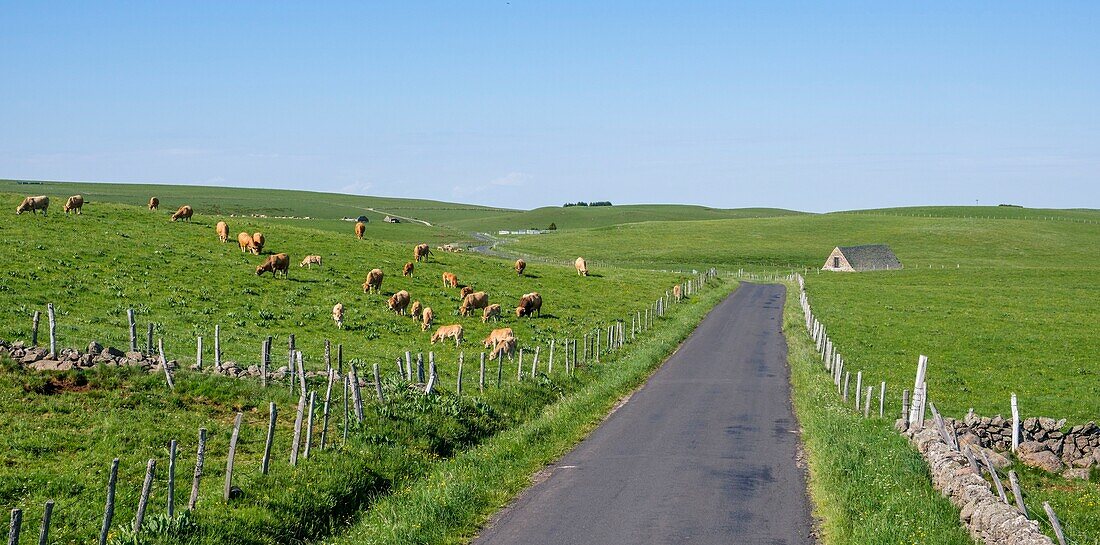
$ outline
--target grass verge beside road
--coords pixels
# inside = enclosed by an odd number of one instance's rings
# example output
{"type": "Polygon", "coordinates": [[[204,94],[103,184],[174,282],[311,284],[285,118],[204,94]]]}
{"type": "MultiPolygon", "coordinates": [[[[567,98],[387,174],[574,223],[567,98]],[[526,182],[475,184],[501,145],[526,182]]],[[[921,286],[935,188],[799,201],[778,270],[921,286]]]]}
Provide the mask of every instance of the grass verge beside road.
{"type": "Polygon", "coordinates": [[[923,460],[904,438],[892,430],[887,419],[866,419],[841,403],[826,374],[822,372],[820,362],[805,331],[799,306],[797,284],[789,283],[784,315],[784,333],[787,339],[793,401],[802,429],[802,438],[809,465],[809,487],[822,543],[829,545],[919,544],[960,545],[973,543],[960,523],[958,512],[931,484],[929,471],[923,460]]]}

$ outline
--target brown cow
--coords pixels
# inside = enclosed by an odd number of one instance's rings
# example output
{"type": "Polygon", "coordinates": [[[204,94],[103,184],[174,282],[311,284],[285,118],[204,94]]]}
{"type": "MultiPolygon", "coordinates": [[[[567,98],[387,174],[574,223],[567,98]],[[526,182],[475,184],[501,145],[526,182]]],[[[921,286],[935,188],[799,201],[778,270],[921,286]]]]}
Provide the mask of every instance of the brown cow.
{"type": "Polygon", "coordinates": [[[588,271],[586,262],[583,257],[578,257],[575,261],[575,267],[579,275],[584,276],[588,276],[588,271]]]}
{"type": "Polygon", "coordinates": [[[262,250],[265,244],[265,238],[263,234],[259,232],[255,232],[252,236],[254,251],[257,255],[262,252],[262,250]]]}
{"type": "Polygon", "coordinates": [[[425,307],[421,314],[422,327],[422,331],[425,331],[431,327],[433,323],[434,319],[434,313],[431,307],[425,307]]]}
{"type": "Polygon", "coordinates": [[[229,238],[229,231],[227,223],[223,221],[219,221],[216,225],[216,232],[221,242],[224,243],[228,242],[229,238]]]}
{"type": "Polygon", "coordinates": [[[344,306],[340,303],[337,303],[332,310],[332,317],[338,329],[343,329],[344,306]]]}
{"type": "Polygon", "coordinates": [[[84,203],[84,198],[80,195],[75,195],[69,197],[63,207],[63,211],[67,214],[71,212],[78,214],[82,214],[82,207],[84,203]]]}
{"type": "Polygon", "coordinates": [[[387,304],[389,309],[399,315],[404,315],[406,309],[410,300],[410,295],[408,291],[404,290],[400,290],[392,296],[389,299],[387,304]]]}
{"type": "Polygon", "coordinates": [[[682,301],[682,287],[678,284],[673,286],[672,292],[674,299],[678,302],[682,301]]]}
{"type": "Polygon", "coordinates": [[[532,292],[522,296],[519,305],[516,309],[516,317],[532,316],[536,313],[541,316],[542,299],[540,294],[536,292],[532,292]]]}
{"type": "Polygon", "coordinates": [[[357,239],[362,240],[365,232],[365,224],[361,222],[356,222],[354,229],[357,239]]]}
{"type": "Polygon", "coordinates": [[[468,295],[464,298],[459,310],[460,315],[465,316],[470,316],[475,309],[482,309],[488,306],[488,295],[484,292],[476,292],[468,295]]]}
{"type": "Polygon", "coordinates": [[[409,313],[411,317],[415,320],[420,320],[423,308],[421,302],[418,300],[413,301],[409,308],[409,313]]]}
{"type": "Polygon", "coordinates": [[[465,297],[474,291],[472,287],[468,286],[463,286],[460,291],[460,294],[459,299],[461,300],[465,299],[465,297]]]}
{"type": "Polygon", "coordinates": [[[518,275],[523,276],[526,266],[526,262],[522,259],[518,259],[515,263],[515,269],[518,275]]]}
{"type": "Polygon", "coordinates": [[[450,325],[440,326],[431,337],[431,345],[438,341],[442,341],[448,338],[453,338],[455,341],[456,347],[460,344],[463,338],[463,327],[459,324],[454,324],[450,325]]]}
{"type": "Polygon", "coordinates": [[[501,308],[499,304],[492,304],[485,308],[483,314],[483,323],[486,323],[492,318],[500,319],[501,312],[501,308]]]}
{"type": "Polygon", "coordinates": [[[489,356],[490,360],[501,358],[504,354],[508,354],[510,356],[514,354],[516,350],[517,341],[514,337],[510,337],[496,344],[489,356]]]}
{"type": "Polygon", "coordinates": [[[37,214],[38,209],[42,211],[43,215],[46,215],[49,204],[49,200],[48,196],[37,196],[33,197],[26,197],[17,208],[16,214],[19,215],[28,210],[32,212],[32,214],[37,214]]]}
{"type": "Polygon", "coordinates": [[[432,255],[429,245],[425,243],[422,243],[417,245],[414,249],[414,258],[416,262],[420,262],[422,259],[426,259],[428,255],[432,255]]]}
{"type": "Polygon", "coordinates": [[[448,272],[444,272],[442,275],[443,286],[452,288],[457,287],[457,277],[452,273],[448,272]]]}
{"type": "Polygon", "coordinates": [[[251,252],[257,255],[259,253],[254,247],[253,243],[252,236],[246,232],[242,232],[238,234],[238,242],[241,252],[251,252]]]}
{"type": "Polygon", "coordinates": [[[160,202],[158,198],[156,197],[151,197],[148,204],[148,208],[151,210],[158,210],[160,202]]]}
{"type": "Polygon", "coordinates": [[[408,262],[404,265],[402,273],[404,277],[411,277],[413,273],[414,269],[414,262],[408,262]]]}
{"type": "Polygon", "coordinates": [[[193,208],[187,205],[183,205],[171,216],[171,221],[185,220],[190,222],[192,218],[193,214],[193,208]]]}
{"type": "Polygon", "coordinates": [[[363,285],[363,292],[368,293],[373,291],[380,293],[380,290],[384,276],[382,270],[376,268],[370,271],[367,276],[366,280],[363,285]]]}
{"type": "Polygon", "coordinates": [[[290,260],[286,253],[280,253],[268,257],[263,264],[256,268],[256,275],[261,277],[264,272],[272,271],[273,277],[277,278],[279,271],[283,273],[284,278],[288,278],[290,260]]]}
{"type": "Polygon", "coordinates": [[[322,266],[322,257],[318,255],[308,255],[302,261],[299,266],[302,267],[304,266],[311,269],[313,264],[317,264],[319,267],[322,266]]]}
{"type": "Polygon", "coordinates": [[[483,347],[488,348],[506,340],[515,338],[512,328],[499,328],[493,330],[483,341],[483,347]]]}

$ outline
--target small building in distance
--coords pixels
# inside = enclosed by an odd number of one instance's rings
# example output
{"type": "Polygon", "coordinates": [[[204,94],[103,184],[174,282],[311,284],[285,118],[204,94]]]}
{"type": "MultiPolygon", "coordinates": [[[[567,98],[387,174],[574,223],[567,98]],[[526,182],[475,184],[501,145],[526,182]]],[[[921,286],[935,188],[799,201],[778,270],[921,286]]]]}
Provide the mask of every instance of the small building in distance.
{"type": "Polygon", "coordinates": [[[821,270],[851,272],[901,269],[902,265],[890,247],[884,244],[837,247],[832,251],[821,270]]]}
{"type": "Polygon", "coordinates": [[[383,221],[387,223],[391,223],[395,224],[400,223],[400,219],[396,217],[390,216],[388,216],[388,215],[384,217],[383,221]]]}

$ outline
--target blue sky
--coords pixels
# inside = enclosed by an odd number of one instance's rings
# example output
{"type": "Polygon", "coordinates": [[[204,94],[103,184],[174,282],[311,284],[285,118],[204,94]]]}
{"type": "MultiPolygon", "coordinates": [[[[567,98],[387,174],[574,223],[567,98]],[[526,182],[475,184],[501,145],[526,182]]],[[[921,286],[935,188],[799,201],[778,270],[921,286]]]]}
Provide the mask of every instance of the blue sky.
{"type": "Polygon", "coordinates": [[[172,183],[292,188],[443,199],[525,208],[577,200],[695,203],[722,207],[773,206],[815,211],[921,204],[1017,203],[1036,207],[1100,207],[1100,2],[979,2],[707,3],[599,2],[555,3],[516,0],[495,2],[339,3],[0,3],[0,178],[172,183]]]}

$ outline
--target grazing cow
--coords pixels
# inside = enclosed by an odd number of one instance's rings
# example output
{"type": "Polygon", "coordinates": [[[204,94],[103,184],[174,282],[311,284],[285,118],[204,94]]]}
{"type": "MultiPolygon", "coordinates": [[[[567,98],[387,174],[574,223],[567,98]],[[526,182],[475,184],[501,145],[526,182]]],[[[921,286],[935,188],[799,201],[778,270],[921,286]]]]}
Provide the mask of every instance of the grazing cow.
{"type": "Polygon", "coordinates": [[[408,262],[404,265],[402,273],[404,277],[411,277],[413,273],[414,269],[414,262],[408,262]]]}
{"type": "Polygon", "coordinates": [[[515,263],[515,269],[518,275],[523,276],[526,266],[526,262],[522,259],[518,259],[515,263]]]}
{"type": "Polygon", "coordinates": [[[228,242],[229,238],[229,231],[227,223],[223,221],[219,221],[216,225],[216,232],[221,242],[224,243],[228,242]]]}
{"type": "Polygon", "coordinates": [[[678,284],[673,286],[672,292],[674,299],[679,303],[682,299],[682,287],[678,284]]]}
{"type": "Polygon", "coordinates": [[[512,356],[516,350],[517,340],[513,337],[509,337],[496,344],[489,356],[490,360],[494,359],[498,359],[505,354],[512,356]]]}
{"type": "Polygon", "coordinates": [[[460,344],[463,338],[463,327],[459,324],[454,324],[450,325],[440,326],[431,337],[431,345],[438,341],[442,341],[448,338],[453,338],[455,341],[456,347],[460,344]]]}
{"type": "Polygon", "coordinates": [[[470,316],[475,309],[482,309],[488,306],[488,295],[484,292],[476,292],[467,295],[463,300],[459,310],[460,315],[465,316],[470,316]]]}
{"type": "Polygon", "coordinates": [[[264,272],[272,271],[273,277],[277,278],[279,271],[283,273],[284,278],[288,278],[290,260],[286,253],[279,253],[268,257],[263,264],[256,268],[256,275],[261,277],[264,272]]]}
{"type": "Polygon", "coordinates": [[[310,255],[305,257],[302,261],[299,266],[302,267],[304,266],[311,269],[313,264],[317,264],[319,267],[322,266],[322,257],[318,255],[310,255]]]}
{"type": "Polygon", "coordinates": [[[540,294],[536,292],[532,292],[522,296],[519,305],[516,309],[516,317],[522,317],[526,316],[529,317],[537,313],[541,316],[542,299],[540,294]]]}
{"type": "Polygon", "coordinates": [[[252,236],[246,232],[242,232],[238,234],[238,242],[241,252],[251,252],[258,255],[258,250],[255,250],[253,242],[252,236]]]}
{"type": "Polygon", "coordinates": [[[365,232],[365,224],[361,222],[357,222],[354,228],[355,234],[358,240],[362,240],[365,232]]]}
{"type": "Polygon", "coordinates": [[[332,317],[338,329],[343,329],[344,306],[340,303],[337,303],[332,310],[332,317]]]}
{"type": "Polygon", "coordinates": [[[578,257],[575,261],[575,267],[579,275],[584,276],[588,276],[588,271],[586,262],[583,257],[578,257]]]}
{"type": "Polygon", "coordinates": [[[190,222],[192,218],[193,214],[193,208],[187,205],[183,205],[171,216],[171,221],[185,220],[190,222]]]}
{"type": "Polygon", "coordinates": [[[263,234],[259,232],[255,232],[252,236],[254,251],[257,255],[262,252],[262,250],[265,244],[265,238],[263,234]]]}
{"type": "Polygon", "coordinates": [[[431,327],[433,323],[434,319],[434,313],[431,307],[425,307],[421,314],[422,327],[422,331],[425,331],[431,327]]]}
{"type": "Polygon", "coordinates": [[[148,204],[148,208],[151,210],[158,210],[160,202],[158,198],[156,197],[151,197],[148,204]]]}
{"type": "Polygon", "coordinates": [[[425,243],[422,243],[417,245],[414,249],[414,258],[416,262],[420,262],[422,259],[426,259],[428,255],[432,255],[429,245],[425,243]]]}
{"type": "Polygon", "coordinates": [[[423,308],[421,302],[418,300],[413,301],[409,308],[409,312],[411,317],[415,320],[420,320],[423,308]]]}
{"type": "Polygon", "coordinates": [[[452,288],[457,287],[457,277],[452,273],[448,272],[444,272],[442,275],[443,286],[452,288]]]}
{"type": "Polygon", "coordinates": [[[472,287],[468,286],[464,286],[460,291],[460,295],[459,299],[461,300],[465,299],[465,297],[474,291],[472,287]]]}
{"type": "Polygon", "coordinates": [[[363,285],[363,290],[365,293],[376,292],[380,293],[380,289],[383,281],[383,271],[377,268],[370,271],[367,276],[366,280],[363,285]]]}
{"type": "Polygon", "coordinates": [[[499,343],[509,339],[514,339],[515,337],[513,330],[507,327],[495,329],[483,340],[483,347],[488,348],[491,346],[495,346],[499,343]]]}
{"type": "Polygon", "coordinates": [[[43,215],[46,215],[49,204],[49,200],[48,196],[37,196],[33,197],[26,197],[17,208],[16,214],[19,215],[26,211],[30,211],[34,214],[37,214],[37,211],[41,210],[43,215]]]}
{"type": "Polygon", "coordinates": [[[483,323],[486,323],[492,318],[500,319],[501,312],[501,308],[499,304],[492,304],[485,308],[483,314],[483,323]]]}
{"type": "Polygon", "coordinates": [[[82,214],[82,207],[84,203],[84,198],[80,195],[75,195],[69,197],[63,207],[63,211],[67,214],[71,212],[78,214],[82,214]]]}
{"type": "Polygon", "coordinates": [[[400,290],[392,296],[389,299],[387,304],[389,309],[399,315],[404,315],[406,309],[410,300],[410,295],[408,291],[404,290],[400,290]]]}

